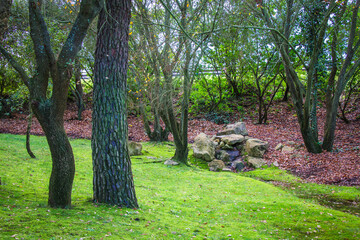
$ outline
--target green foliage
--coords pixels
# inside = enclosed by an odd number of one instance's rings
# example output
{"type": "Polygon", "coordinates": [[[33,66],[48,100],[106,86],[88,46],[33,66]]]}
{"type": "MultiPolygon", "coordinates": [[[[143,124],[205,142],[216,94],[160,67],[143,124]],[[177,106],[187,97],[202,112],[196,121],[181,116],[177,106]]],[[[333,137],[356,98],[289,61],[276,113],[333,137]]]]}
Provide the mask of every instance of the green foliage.
{"type": "MultiPolygon", "coordinates": [[[[46,206],[49,176],[51,167],[51,157],[44,137],[32,137],[32,148],[39,159],[31,159],[23,146],[25,140],[24,136],[0,134],[0,174],[1,178],[0,195],[0,238],[7,239],[11,237],[30,239],[77,239],[81,238],[98,239],[105,237],[109,239],[189,239],[193,238],[206,239],[306,239],[354,239],[358,238],[360,221],[358,217],[318,205],[316,201],[300,198],[287,188],[281,189],[270,184],[232,173],[216,173],[194,167],[187,167],[183,165],[171,167],[158,162],[169,158],[173,155],[174,147],[172,143],[144,143],[144,155],[132,157],[134,180],[140,207],[139,209],[123,209],[113,206],[92,204],[92,182],[91,149],[89,140],[71,140],[77,167],[73,190],[73,209],[51,209],[46,206]]],[[[339,199],[354,199],[358,191],[356,188],[343,188],[313,184],[324,193],[338,195],[339,199]]],[[[272,168],[250,172],[259,177],[276,180],[299,181],[294,177],[272,168]]]]}

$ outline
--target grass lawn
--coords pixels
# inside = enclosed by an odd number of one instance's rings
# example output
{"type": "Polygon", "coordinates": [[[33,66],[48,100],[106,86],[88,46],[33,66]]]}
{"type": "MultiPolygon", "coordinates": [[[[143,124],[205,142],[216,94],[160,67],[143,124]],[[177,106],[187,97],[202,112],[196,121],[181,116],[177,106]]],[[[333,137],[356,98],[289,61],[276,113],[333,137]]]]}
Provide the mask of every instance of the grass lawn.
{"type": "Polygon", "coordinates": [[[134,239],[360,239],[359,197],[360,193],[359,188],[321,185],[305,183],[281,170],[270,168],[239,174],[224,172],[212,172],[196,167],[176,166],[170,167],[156,161],[169,159],[174,152],[173,144],[143,143],[144,155],[131,158],[137,197],[140,209],[124,209],[113,206],[92,204],[92,170],[90,140],[71,140],[76,162],[76,172],[72,195],[73,209],[52,209],[47,207],[48,182],[51,169],[51,157],[44,137],[31,137],[32,149],[38,159],[31,159],[25,151],[25,136],[0,134],[0,239],[7,239],[134,239]],[[345,207],[326,207],[319,204],[324,204],[324,198],[345,207]]]}

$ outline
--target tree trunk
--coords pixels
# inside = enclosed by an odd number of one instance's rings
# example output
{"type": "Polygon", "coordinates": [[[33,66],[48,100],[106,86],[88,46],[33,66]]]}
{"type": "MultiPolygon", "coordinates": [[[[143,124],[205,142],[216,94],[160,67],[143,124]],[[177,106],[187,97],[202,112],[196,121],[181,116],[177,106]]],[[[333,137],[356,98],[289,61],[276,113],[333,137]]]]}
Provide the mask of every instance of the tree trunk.
{"type": "Polygon", "coordinates": [[[49,185],[49,194],[48,203],[50,207],[57,208],[71,208],[71,199],[72,187],[75,171],[75,165],[73,151],[64,129],[63,114],[56,111],[50,100],[46,100],[42,102],[32,101],[32,109],[40,124],[45,134],[51,154],[52,160],[52,170],[49,185]]]}
{"type": "Polygon", "coordinates": [[[92,136],[93,179],[94,201],[132,208],[138,207],[131,168],[131,163],[128,151],[128,129],[126,107],[127,88],[126,87],[128,63],[128,49],[129,27],[131,12],[131,0],[106,0],[106,10],[102,10],[99,15],[97,40],[95,58],[94,100],[92,136]]]}
{"type": "Polygon", "coordinates": [[[288,101],[288,97],[289,89],[288,85],[286,83],[286,87],[283,98],[282,99],[283,102],[287,102],[288,101]]]}
{"type": "Polygon", "coordinates": [[[72,187],[75,171],[75,164],[74,157],[71,146],[64,129],[63,123],[58,123],[51,121],[45,128],[42,124],[50,149],[52,158],[52,169],[49,186],[49,195],[48,202],[49,206],[57,208],[67,208],[71,207],[71,199],[72,187]]]}
{"type": "Polygon", "coordinates": [[[0,3],[1,3],[0,6],[0,42],[2,41],[6,31],[7,31],[8,27],[8,20],[10,16],[11,12],[10,9],[11,11],[12,0],[1,0],[0,3]]]}
{"type": "Polygon", "coordinates": [[[26,135],[26,148],[28,153],[31,158],[36,158],[36,157],[32,151],[31,152],[30,141],[30,134],[32,123],[32,118],[33,114],[30,103],[29,106],[29,108],[30,112],[28,117],[27,117],[28,119],[26,135]]]}
{"type": "Polygon", "coordinates": [[[75,60],[75,86],[76,84],[75,90],[75,94],[78,110],[78,120],[82,120],[82,113],[85,109],[85,107],[83,99],[83,89],[81,81],[81,66],[80,61],[78,57],[76,57],[75,60]]]}

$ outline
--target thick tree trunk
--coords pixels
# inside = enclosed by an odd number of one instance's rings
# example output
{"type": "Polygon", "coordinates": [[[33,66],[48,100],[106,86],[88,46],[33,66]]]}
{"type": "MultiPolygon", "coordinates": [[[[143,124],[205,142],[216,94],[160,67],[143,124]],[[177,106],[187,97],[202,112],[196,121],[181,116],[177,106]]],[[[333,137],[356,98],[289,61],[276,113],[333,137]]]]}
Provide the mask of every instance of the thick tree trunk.
{"type": "Polygon", "coordinates": [[[131,0],[106,0],[106,10],[102,10],[99,15],[98,30],[95,58],[94,104],[93,115],[92,152],[93,162],[93,179],[94,201],[132,208],[138,207],[133,180],[130,157],[129,157],[127,140],[128,136],[128,129],[126,109],[126,95],[127,91],[126,86],[128,63],[128,49],[129,27],[131,12],[131,0]]]}
{"type": "Polygon", "coordinates": [[[52,169],[49,186],[49,197],[48,202],[49,206],[53,207],[66,208],[71,207],[71,197],[72,187],[75,171],[75,166],[74,157],[70,143],[65,132],[63,124],[59,123],[51,122],[47,127],[43,127],[50,148],[52,159],[52,169]]]}
{"type": "Polygon", "coordinates": [[[57,208],[71,208],[71,199],[72,187],[75,171],[75,165],[73,151],[64,129],[63,114],[55,111],[53,106],[50,101],[47,100],[42,103],[35,101],[32,102],[32,109],[40,124],[44,132],[50,149],[52,160],[52,170],[49,185],[49,194],[48,203],[50,207],[57,208]]]}

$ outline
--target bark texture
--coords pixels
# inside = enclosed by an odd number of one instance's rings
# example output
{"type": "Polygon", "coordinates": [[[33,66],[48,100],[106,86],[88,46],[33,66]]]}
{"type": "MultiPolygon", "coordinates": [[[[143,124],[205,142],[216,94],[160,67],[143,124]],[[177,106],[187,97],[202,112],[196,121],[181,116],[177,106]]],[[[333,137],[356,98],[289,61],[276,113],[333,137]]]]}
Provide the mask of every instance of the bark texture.
{"type": "Polygon", "coordinates": [[[129,27],[131,12],[131,0],[107,0],[105,9],[100,12],[98,24],[98,32],[95,59],[95,76],[93,97],[94,105],[93,109],[92,146],[93,151],[92,155],[93,159],[93,179],[94,201],[132,208],[138,207],[133,180],[127,140],[128,136],[128,130],[126,110],[126,87],[128,63],[128,49],[129,27]]]}
{"type": "Polygon", "coordinates": [[[51,46],[49,33],[45,22],[41,12],[41,0],[29,0],[29,11],[30,33],[34,47],[36,66],[36,70],[32,77],[29,77],[23,67],[2,47],[0,41],[0,51],[19,74],[23,82],[29,88],[31,107],[45,134],[50,148],[52,159],[52,170],[49,185],[49,193],[48,204],[52,207],[66,208],[71,207],[71,197],[72,187],[75,171],[75,167],[74,158],[71,146],[65,132],[63,116],[66,108],[66,103],[68,95],[69,84],[71,76],[72,63],[80,48],[89,26],[102,8],[102,2],[98,0],[82,0],[80,7],[80,11],[70,32],[67,39],[64,44],[57,59],[56,59],[51,46]],[[50,98],[47,97],[48,84],[50,76],[53,83],[53,92],[50,98]]]}
{"type": "Polygon", "coordinates": [[[8,20],[10,16],[10,11],[12,3],[12,0],[0,0],[0,40],[1,42],[7,30],[8,26],[8,20]]]}

